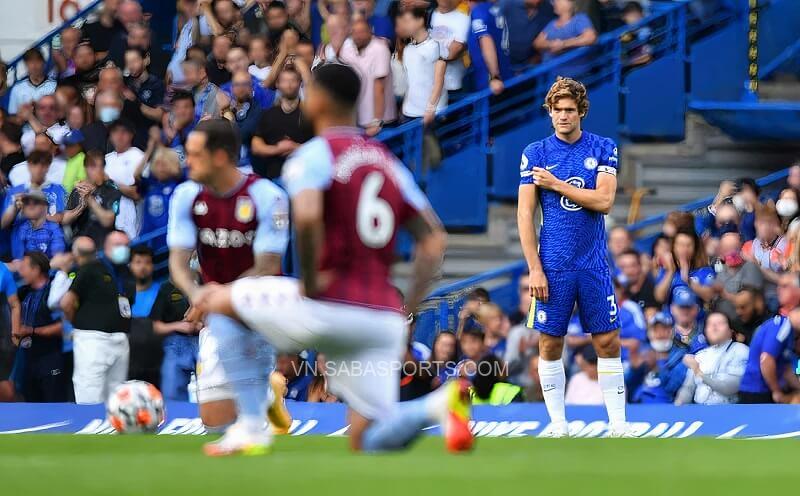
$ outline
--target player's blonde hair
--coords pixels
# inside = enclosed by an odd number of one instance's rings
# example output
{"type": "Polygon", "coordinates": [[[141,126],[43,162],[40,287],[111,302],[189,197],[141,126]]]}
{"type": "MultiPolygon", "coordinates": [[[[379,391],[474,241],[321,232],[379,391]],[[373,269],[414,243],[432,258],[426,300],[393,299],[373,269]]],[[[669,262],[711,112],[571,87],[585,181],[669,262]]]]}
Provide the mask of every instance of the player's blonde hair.
{"type": "Polygon", "coordinates": [[[550,113],[559,99],[568,98],[575,100],[579,115],[583,118],[588,113],[589,105],[589,101],[587,97],[587,91],[584,85],[575,79],[559,76],[552,85],[546,96],[543,107],[550,113]]]}

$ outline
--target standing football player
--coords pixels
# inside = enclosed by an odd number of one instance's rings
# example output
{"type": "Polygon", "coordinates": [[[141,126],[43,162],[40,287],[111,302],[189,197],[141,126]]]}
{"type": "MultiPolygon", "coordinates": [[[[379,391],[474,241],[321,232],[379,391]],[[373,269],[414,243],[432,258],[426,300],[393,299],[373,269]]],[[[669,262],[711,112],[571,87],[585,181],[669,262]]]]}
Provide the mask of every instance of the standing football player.
{"type": "Polygon", "coordinates": [[[241,279],[228,286],[207,288],[198,299],[199,309],[235,316],[251,328],[264,334],[276,348],[288,351],[312,347],[325,355],[330,392],[348,403],[351,449],[373,452],[401,449],[407,446],[425,427],[440,421],[449,451],[461,451],[471,448],[473,439],[468,424],[470,413],[468,384],[462,380],[451,381],[427,396],[414,401],[399,403],[399,372],[407,335],[403,302],[389,280],[397,232],[403,225],[415,238],[414,280],[406,302],[406,312],[413,312],[426,293],[431,280],[441,262],[447,237],[423,193],[417,187],[410,172],[383,144],[367,137],[355,125],[360,82],[356,73],[345,65],[329,64],[317,68],[305,90],[305,113],[312,121],[317,137],[297,150],[285,165],[284,180],[292,200],[293,221],[296,231],[302,281],[279,277],[241,279]]]}
{"type": "MultiPolygon", "coordinates": [[[[206,284],[226,284],[240,277],[278,274],[289,237],[288,200],[286,193],[268,180],[241,173],[237,168],[240,150],[238,134],[226,119],[202,121],[188,137],[185,148],[190,181],[176,188],[170,205],[167,241],[170,249],[169,266],[172,280],[193,305],[200,287],[189,264],[193,251],[197,251],[202,281],[206,284]]],[[[205,446],[205,453],[218,456],[237,453],[258,454],[265,452],[271,443],[270,434],[264,427],[269,391],[268,377],[274,366],[274,351],[263,338],[229,317],[211,314],[207,316],[205,329],[200,332],[198,357],[197,394],[201,418],[210,431],[227,431],[221,439],[205,446]],[[247,445],[239,439],[248,439],[247,445]]],[[[273,403],[278,410],[283,408],[283,398],[276,398],[273,403]]],[[[198,318],[191,309],[188,321],[198,318]]],[[[272,422],[281,418],[271,413],[272,422]]],[[[282,418],[289,418],[284,409],[282,418]]]]}
{"type": "Polygon", "coordinates": [[[592,333],[592,341],[598,356],[598,376],[609,418],[609,436],[623,436],[627,429],[625,414],[625,388],[620,351],[618,309],[607,260],[604,215],[610,212],[615,200],[618,162],[616,145],[612,140],[581,130],[581,123],[589,108],[586,89],[579,81],[560,77],[549,89],[544,106],[548,111],[556,133],[545,139],[528,145],[522,155],[518,207],[518,226],[522,247],[529,269],[530,292],[533,298],[527,324],[541,333],[539,371],[544,398],[551,421],[550,434],[555,437],[568,436],[568,426],[565,413],[565,372],[562,360],[562,351],[570,317],[576,302],[583,330],[592,333]],[[539,204],[542,212],[541,229],[538,240],[534,224],[534,213],[539,204]]]}

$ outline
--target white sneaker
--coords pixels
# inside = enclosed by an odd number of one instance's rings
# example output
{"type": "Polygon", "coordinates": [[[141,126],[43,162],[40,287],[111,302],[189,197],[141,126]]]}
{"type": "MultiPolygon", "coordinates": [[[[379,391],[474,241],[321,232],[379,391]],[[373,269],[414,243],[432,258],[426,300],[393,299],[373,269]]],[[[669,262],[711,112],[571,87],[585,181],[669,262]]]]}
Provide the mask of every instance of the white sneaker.
{"type": "Polygon", "coordinates": [[[204,445],[203,450],[206,455],[216,457],[236,455],[254,456],[265,455],[270,453],[273,441],[272,436],[268,430],[262,428],[256,429],[252,428],[248,428],[240,422],[236,422],[228,428],[223,436],[217,440],[204,445]]]}
{"type": "Polygon", "coordinates": [[[626,422],[621,424],[615,425],[610,425],[606,437],[611,438],[633,438],[637,436],[634,436],[626,422]]]}
{"type": "Polygon", "coordinates": [[[550,423],[545,430],[539,437],[546,438],[565,438],[569,437],[569,431],[567,422],[558,422],[554,423],[550,423]]]}

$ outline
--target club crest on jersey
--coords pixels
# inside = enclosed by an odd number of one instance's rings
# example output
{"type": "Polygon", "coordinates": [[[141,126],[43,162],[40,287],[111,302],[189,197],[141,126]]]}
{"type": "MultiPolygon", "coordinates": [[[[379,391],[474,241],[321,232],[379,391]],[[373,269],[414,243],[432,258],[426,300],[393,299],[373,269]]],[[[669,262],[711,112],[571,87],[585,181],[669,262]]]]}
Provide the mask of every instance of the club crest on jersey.
{"type": "MultiPolygon", "coordinates": [[[[577,211],[582,209],[582,207],[566,197],[561,195],[560,204],[562,208],[568,211],[577,211]]],[[[565,182],[577,188],[585,188],[585,182],[583,178],[575,176],[568,178],[565,182]]]]}
{"type": "Polygon", "coordinates": [[[208,212],[208,207],[206,203],[206,202],[201,201],[196,203],[195,203],[193,211],[195,215],[202,216],[206,215],[208,212]]]}
{"type": "Polygon", "coordinates": [[[234,217],[237,221],[243,223],[247,223],[253,220],[255,213],[255,209],[252,200],[248,197],[243,196],[238,198],[237,198],[234,217]]]}
{"type": "Polygon", "coordinates": [[[597,158],[593,157],[587,157],[584,162],[584,167],[588,170],[592,170],[596,169],[598,165],[598,161],[597,158]]]}
{"type": "Polygon", "coordinates": [[[536,316],[537,321],[542,324],[545,324],[547,321],[547,315],[545,311],[543,310],[538,310],[536,316]]]}

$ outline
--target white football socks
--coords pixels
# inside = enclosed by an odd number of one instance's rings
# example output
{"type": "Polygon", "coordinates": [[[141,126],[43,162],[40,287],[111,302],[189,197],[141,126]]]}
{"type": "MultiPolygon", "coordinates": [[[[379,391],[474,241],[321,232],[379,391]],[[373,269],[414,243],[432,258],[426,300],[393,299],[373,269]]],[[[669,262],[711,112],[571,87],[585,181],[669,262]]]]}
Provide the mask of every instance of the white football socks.
{"type": "Polygon", "coordinates": [[[565,386],[566,382],[564,365],[561,359],[551,361],[540,358],[538,367],[541,385],[545,404],[552,424],[556,424],[558,428],[566,430],[565,397],[565,386]]]}
{"type": "Polygon", "coordinates": [[[615,434],[625,430],[627,426],[625,409],[626,399],[626,392],[621,357],[615,358],[598,358],[598,379],[602,392],[609,419],[609,423],[610,431],[615,434]]]}

